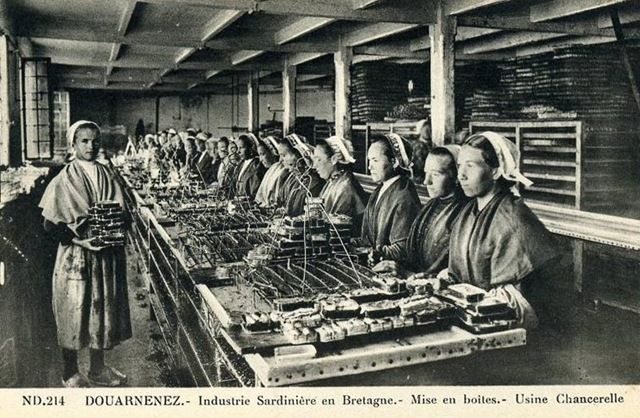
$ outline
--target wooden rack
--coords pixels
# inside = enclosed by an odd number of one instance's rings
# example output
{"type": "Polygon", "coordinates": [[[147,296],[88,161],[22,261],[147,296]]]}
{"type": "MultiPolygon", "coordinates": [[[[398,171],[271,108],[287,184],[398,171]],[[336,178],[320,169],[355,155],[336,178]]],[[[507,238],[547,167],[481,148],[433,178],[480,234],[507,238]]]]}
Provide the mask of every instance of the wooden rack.
{"type": "Polygon", "coordinates": [[[561,121],[478,121],[470,122],[470,134],[489,130],[499,133],[516,143],[521,153],[520,159],[521,171],[535,183],[521,193],[528,201],[560,207],[603,212],[615,215],[621,206],[626,206],[625,197],[638,186],[630,179],[636,175],[636,149],[637,133],[629,131],[613,131],[581,121],[565,120],[561,121]]]}
{"type": "Polygon", "coordinates": [[[383,135],[389,133],[396,133],[404,137],[409,139],[413,137],[417,137],[419,133],[416,130],[416,122],[398,122],[392,123],[378,122],[374,122],[361,125],[352,125],[352,142],[354,147],[356,163],[355,172],[363,174],[368,174],[367,163],[367,151],[374,135],[383,135]]]}

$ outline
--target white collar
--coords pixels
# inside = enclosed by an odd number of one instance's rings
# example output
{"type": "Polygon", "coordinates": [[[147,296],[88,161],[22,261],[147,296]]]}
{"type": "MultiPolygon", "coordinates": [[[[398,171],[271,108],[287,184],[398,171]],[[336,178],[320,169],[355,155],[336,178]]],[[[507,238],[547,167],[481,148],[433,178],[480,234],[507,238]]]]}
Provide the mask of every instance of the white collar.
{"type": "Polygon", "coordinates": [[[390,187],[393,184],[398,180],[399,180],[401,176],[399,175],[395,175],[395,176],[389,179],[384,181],[381,188],[376,201],[376,205],[378,203],[381,197],[390,187]]]}

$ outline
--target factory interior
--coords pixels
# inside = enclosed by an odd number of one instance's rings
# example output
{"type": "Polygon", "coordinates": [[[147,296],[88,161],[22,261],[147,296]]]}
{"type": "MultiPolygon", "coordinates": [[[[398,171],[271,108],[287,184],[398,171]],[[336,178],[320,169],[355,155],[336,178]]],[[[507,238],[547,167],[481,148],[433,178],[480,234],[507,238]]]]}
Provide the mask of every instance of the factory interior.
{"type": "Polygon", "coordinates": [[[515,385],[640,384],[640,0],[0,0],[0,387],[126,386],[148,387],[515,385]],[[512,206],[496,213],[476,245],[463,228],[481,219],[484,195],[467,192],[464,157],[477,152],[493,177],[486,179],[512,206]],[[447,160],[451,195],[463,202],[437,237],[436,228],[415,232],[445,198],[434,195],[430,165],[447,160]],[[83,162],[96,167],[98,179],[81,170],[91,188],[115,189],[77,204],[62,181],[83,162]],[[350,179],[349,202],[341,209],[330,210],[328,189],[338,177],[350,179]],[[446,247],[437,268],[411,258],[410,243],[415,241],[420,251],[446,247]],[[101,273],[108,289],[96,286],[95,260],[114,265],[101,273]],[[492,148],[496,165],[473,143],[482,140],[492,148]],[[90,278],[66,278],[91,265],[90,278]],[[82,155],[87,135],[100,145],[82,155]],[[546,251],[544,267],[537,270],[534,258],[546,251]],[[106,316],[95,332],[96,308],[106,316]],[[525,320],[533,304],[536,327],[525,320]],[[79,337],[70,332],[78,311],[79,337]],[[517,277],[499,269],[527,271],[517,277]]]}

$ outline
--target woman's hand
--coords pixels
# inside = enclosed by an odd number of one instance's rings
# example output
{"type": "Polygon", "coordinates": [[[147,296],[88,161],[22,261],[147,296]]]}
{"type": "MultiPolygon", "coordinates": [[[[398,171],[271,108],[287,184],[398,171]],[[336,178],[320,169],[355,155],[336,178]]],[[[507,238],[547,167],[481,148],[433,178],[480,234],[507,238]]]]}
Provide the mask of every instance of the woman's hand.
{"type": "Polygon", "coordinates": [[[93,239],[94,238],[79,239],[81,238],[74,237],[72,241],[73,241],[73,243],[86,249],[93,252],[98,252],[102,250],[107,247],[101,246],[97,246],[92,243],[93,239]]]}
{"type": "Polygon", "coordinates": [[[390,273],[394,275],[397,275],[400,268],[397,261],[391,260],[383,260],[371,268],[376,273],[390,273]]]}
{"type": "Polygon", "coordinates": [[[437,274],[437,278],[443,280],[449,280],[449,272],[448,268],[446,268],[442,270],[437,274]]]}
{"type": "Polygon", "coordinates": [[[399,277],[403,277],[406,275],[406,271],[401,267],[397,261],[391,260],[383,260],[374,265],[372,270],[377,273],[389,273],[395,276],[399,277]]]}
{"type": "Polygon", "coordinates": [[[417,273],[410,275],[407,279],[407,281],[424,280],[426,284],[430,285],[433,290],[436,291],[442,289],[446,287],[447,282],[438,278],[434,278],[430,275],[426,273],[417,273]]]}

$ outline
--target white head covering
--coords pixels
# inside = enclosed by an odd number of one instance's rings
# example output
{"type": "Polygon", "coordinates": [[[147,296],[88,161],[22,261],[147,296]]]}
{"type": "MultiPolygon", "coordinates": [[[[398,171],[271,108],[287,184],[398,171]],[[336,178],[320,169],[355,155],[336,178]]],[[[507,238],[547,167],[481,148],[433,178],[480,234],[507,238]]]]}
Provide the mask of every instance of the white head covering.
{"type": "Polygon", "coordinates": [[[395,167],[399,167],[408,171],[413,175],[412,169],[413,165],[412,161],[409,158],[406,149],[407,143],[406,145],[406,140],[399,135],[394,133],[390,133],[385,135],[391,147],[396,160],[396,164],[395,167]]]}
{"type": "Polygon", "coordinates": [[[304,138],[294,133],[287,136],[287,139],[291,144],[301,155],[305,161],[305,162],[309,167],[312,165],[314,148],[305,142],[304,138]]]}
{"type": "Polygon", "coordinates": [[[177,133],[177,131],[173,128],[169,128],[167,132],[172,135],[176,135],[177,133]]]}
{"type": "Polygon", "coordinates": [[[423,120],[419,120],[416,124],[416,131],[419,135],[420,134],[424,126],[424,125],[428,123],[428,120],[426,119],[421,119],[423,120]]]}
{"type": "MultiPolygon", "coordinates": [[[[479,133],[478,135],[485,137],[491,144],[495,151],[498,158],[499,165],[498,169],[501,176],[505,179],[509,181],[522,184],[525,188],[530,186],[534,183],[524,176],[519,170],[520,153],[516,145],[505,137],[497,133],[490,131],[479,133]]],[[[517,196],[517,186],[512,189],[517,196]]]]}
{"type": "Polygon", "coordinates": [[[253,133],[249,132],[245,134],[251,141],[253,143],[253,147],[257,152],[257,148],[260,142],[257,137],[253,133]]]}
{"type": "Polygon", "coordinates": [[[336,136],[332,136],[324,140],[331,148],[333,153],[338,155],[341,157],[339,162],[349,164],[355,163],[354,152],[352,142],[348,141],[341,137],[336,136]]]}
{"type": "Polygon", "coordinates": [[[66,136],[68,142],[72,147],[75,142],[75,134],[79,127],[86,125],[90,125],[94,127],[100,135],[100,127],[94,122],[86,120],[79,120],[74,123],[68,128],[66,136]]]}
{"type": "Polygon", "coordinates": [[[441,147],[447,149],[454,159],[454,162],[457,163],[459,155],[460,149],[461,151],[461,146],[456,144],[447,144],[449,145],[444,145],[441,147]]]}
{"type": "Polygon", "coordinates": [[[269,150],[273,156],[279,156],[279,154],[277,148],[277,140],[272,136],[268,136],[266,137],[261,139],[264,144],[269,150]]]}
{"type": "Polygon", "coordinates": [[[207,133],[206,135],[204,132],[200,132],[196,135],[196,139],[202,140],[205,141],[208,139],[207,133]]]}

